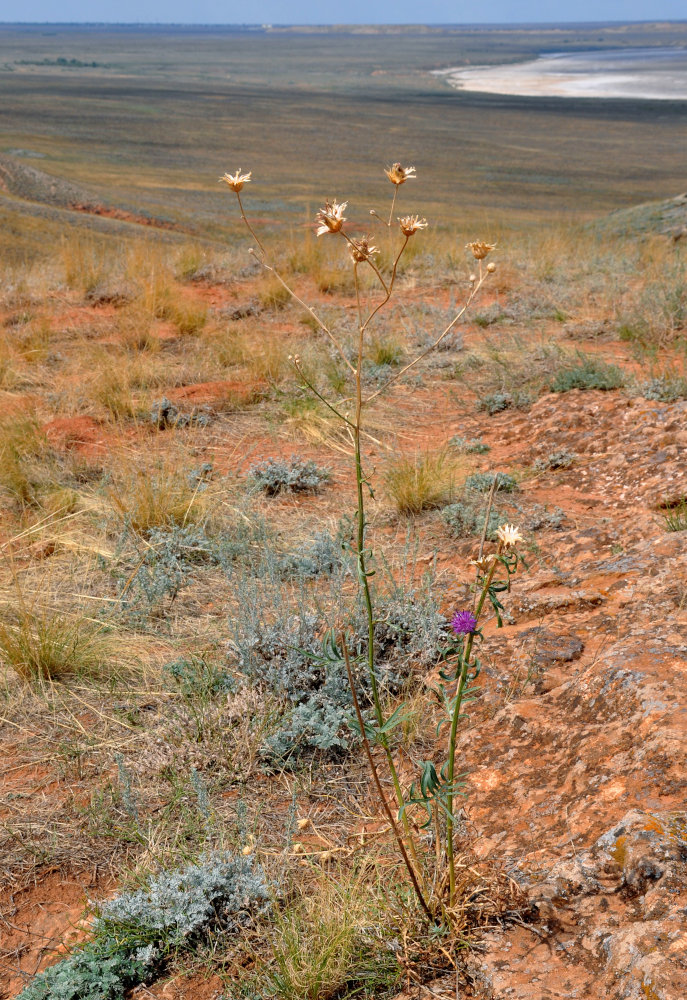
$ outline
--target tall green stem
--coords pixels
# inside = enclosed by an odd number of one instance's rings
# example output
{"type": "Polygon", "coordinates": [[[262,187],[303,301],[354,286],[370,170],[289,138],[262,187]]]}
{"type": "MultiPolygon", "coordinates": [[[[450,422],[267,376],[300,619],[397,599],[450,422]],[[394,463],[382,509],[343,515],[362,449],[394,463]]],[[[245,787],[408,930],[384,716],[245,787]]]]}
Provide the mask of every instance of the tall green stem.
{"type": "MultiPolygon", "coordinates": [[[[359,246],[339,228],[340,233],[353,251],[355,288],[358,317],[357,364],[353,364],[339,340],[308,304],[304,302],[266,259],[266,250],[246,217],[238,189],[236,193],[241,218],[259,248],[259,263],[274,275],[292,298],[306,309],[334,345],[355,382],[355,417],[353,421],[325,398],[316,387],[303,373],[296,358],[294,363],[305,384],[348,428],[354,443],[357,501],[357,526],[356,539],[357,573],[365,607],[368,627],[367,666],[378,733],[377,738],[385,754],[399,808],[402,812],[403,836],[388,806],[375,765],[357,697],[347,649],[344,641],[344,653],[354,703],[362,731],[362,738],[378,791],[419,899],[428,918],[433,916],[423,893],[433,891],[430,883],[423,875],[423,867],[419,862],[409,820],[405,808],[406,804],[387,733],[383,732],[384,717],[375,670],[375,617],[366,543],[365,487],[369,484],[363,473],[361,449],[363,408],[416,365],[447,336],[462,317],[490,272],[484,273],[479,259],[479,280],[472,278],[472,288],[465,304],[434,342],[403,367],[366,399],[362,397],[362,374],[364,334],[368,326],[389,301],[394,290],[400,260],[408,244],[410,232],[404,232],[404,241],[393,262],[387,282],[369,254],[365,259],[379,281],[384,293],[379,301],[363,319],[358,273],[359,246]]],[[[453,818],[456,742],[462,704],[470,671],[470,661],[475,633],[468,635],[461,657],[449,739],[447,814],[447,851],[450,884],[449,905],[455,901],[455,863],[453,847],[453,818]]],[[[497,565],[495,559],[485,580],[475,614],[479,620],[497,565]]],[[[388,228],[391,240],[391,227],[398,191],[396,184],[387,223],[375,212],[371,213],[388,228]]],[[[496,479],[489,498],[491,506],[496,479]]],[[[441,848],[437,839],[436,847],[438,856],[441,848]]],[[[484,537],[479,549],[481,558],[484,537]]]]}
{"type": "MultiPolygon", "coordinates": [[[[365,554],[365,531],[366,525],[364,501],[364,479],[362,469],[360,445],[360,422],[357,414],[353,432],[355,448],[355,458],[357,489],[357,568],[359,583],[363,594],[368,626],[368,645],[367,664],[376,721],[379,728],[383,726],[384,720],[378,685],[374,667],[375,649],[375,622],[372,598],[369,582],[369,574],[365,554]]],[[[402,788],[387,736],[382,733],[379,738],[386,757],[399,809],[403,807],[404,803],[402,788]]],[[[408,819],[404,811],[402,821],[410,853],[417,865],[418,861],[408,819]]]]}
{"type": "MultiPolygon", "coordinates": [[[[357,569],[359,582],[363,595],[368,623],[368,670],[372,691],[374,708],[378,726],[383,726],[383,715],[374,667],[374,634],[375,620],[366,559],[366,522],[364,498],[365,479],[363,474],[361,452],[362,394],[363,337],[365,328],[363,323],[358,276],[357,262],[354,266],[354,276],[358,316],[358,346],[355,378],[356,388],[356,401],[354,425],[353,429],[357,493],[357,537],[356,541],[357,553],[357,569]]],[[[402,804],[402,798],[399,802],[399,808],[402,804]]]]}
{"type": "Polygon", "coordinates": [[[399,849],[418,899],[427,916],[432,920],[433,915],[428,905],[418,879],[417,873],[409,857],[383,790],[374,761],[369,741],[366,735],[364,721],[358,700],[347,647],[345,637],[342,637],[342,644],[350,688],[366,754],[370,768],[380,800],[392,830],[396,838],[399,849]]]}
{"type": "MultiPolygon", "coordinates": [[[[462,655],[461,669],[456,694],[449,739],[449,754],[447,772],[447,781],[449,788],[447,796],[446,846],[449,871],[449,907],[453,903],[455,892],[455,861],[453,843],[453,811],[454,803],[453,786],[455,775],[455,766],[457,730],[460,719],[463,696],[469,672],[470,660],[474,639],[474,632],[468,635],[462,655]]],[[[479,620],[497,565],[498,560],[494,559],[485,580],[475,612],[475,619],[479,620]]]]}
{"type": "MultiPolygon", "coordinates": [[[[367,665],[377,726],[381,729],[384,719],[375,670],[375,618],[366,557],[366,523],[364,494],[365,478],[363,474],[361,451],[361,430],[363,405],[362,394],[362,370],[365,324],[362,317],[357,265],[354,264],[354,275],[359,328],[356,374],[356,404],[353,431],[357,493],[357,568],[359,583],[363,595],[368,625],[368,640],[367,665]]],[[[399,809],[405,804],[401,785],[387,736],[381,733],[379,738],[385,753],[399,809]]],[[[408,819],[404,811],[402,819],[404,830],[412,858],[420,869],[408,819]]]]}

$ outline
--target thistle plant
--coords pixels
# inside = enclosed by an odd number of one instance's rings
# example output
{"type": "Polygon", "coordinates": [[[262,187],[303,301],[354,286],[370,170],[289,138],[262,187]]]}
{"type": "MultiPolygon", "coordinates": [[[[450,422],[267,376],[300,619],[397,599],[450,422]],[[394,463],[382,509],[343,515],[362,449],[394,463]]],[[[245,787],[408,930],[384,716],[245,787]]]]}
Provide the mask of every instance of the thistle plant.
{"type": "Polygon", "coordinates": [[[395,163],[384,171],[394,190],[387,219],[372,209],[369,214],[375,225],[386,228],[392,248],[388,269],[378,262],[379,252],[372,235],[350,235],[346,228],[348,201],[327,200],[314,218],[317,236],[338,240],[351,260],[357,312],[355,347],[351,356],[344,349],[341,337],[305,302],[280,274],[244,211],[241,192],[252,173],[225,174],[220,179],[236,196],[241,218],[256,243],[249,252],[310,315],[343,362],[348,390],[342,398],[328,398],[307,373],[297,354],[290,359],[301,381],[342,424],[350,440],[357,496],[354,537],[350,545],[367,622],[367,644],[363,654],[373,708],[364,716],[357,691],[349,637],[343,632],[339,641],[330,643],[330,653],[345,662],[360,734],[379,798],[425,918],[450,926],[452,909],[457,905],[455,843],[457,821],[455,803],[463,788],[463,776],[455,771],[460,723],[466,719],[464,708],[475,695],[480,663],[473,650],[482,637],[480,621],[490,607],[501,625],[499,594],[508,589],[519,562],[516,546],[522,537],[514,526],[501,526],[495,553],[483,555],[486,525],[475,566],[474,608],[456,612],[453,618],[453,639],[441,653],[440,681],[434,690],[444,714],[437,735],[448,724],[444,761],[421,763],[419,779],[407,790],[403,787],[393,748],[393,733],[404,721],[403,706],[386,716],[375,670],[375,634],[378,623],[375,611],[373,551],[369,543],[365,501],[375,496],[364,453],[365,419],[369,406],[442,344],[463,317],[497,265],[486,261],[496,245],[479,239],[465,245],[473,261],[464,302],[447,325],[431,339],[429,345],[370,392],[365,389],[363,377],[364,349],[375,322],[397,291],[400,264],[411,240],[428,227],[427,221],[413,213],[394,216],[401,186],[416,175],[416,169],[395,163]],[[395,809],[388,803],[372,750],[380,748],[394,792],[395,809]],[[363,272],[372,273],[372,291],[366,294],[363,272]],[[431,851],[423,830],[432,828],[431,851]]]}

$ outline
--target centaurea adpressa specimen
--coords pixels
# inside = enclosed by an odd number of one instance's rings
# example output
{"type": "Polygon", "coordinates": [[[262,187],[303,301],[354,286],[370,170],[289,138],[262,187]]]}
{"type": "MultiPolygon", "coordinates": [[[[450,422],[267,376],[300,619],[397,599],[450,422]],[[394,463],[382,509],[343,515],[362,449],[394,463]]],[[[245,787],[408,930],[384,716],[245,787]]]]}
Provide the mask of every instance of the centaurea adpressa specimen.
{"type": "Polygon", "coordinates": [[[239,191],[252,175],[226,174],[222,179],[237,196],[241,217],[260,248],[256,258],[311,315],[339,354],[351,389],[340,398],[328,398],[308,376],[298,357],[291,359],[301,380],[344,425],[351,441],[357,500],[354,536],[349,545],[357,568],[358,585],[367,616],[367,644],[363,654],[373,706],[369,718],[362,718],[346,635],[328,649],[346,661],[360,727],[360,733],[383,809],[388,818],[415,893],[427,918],[450,924],[456,893],[454,850],[454,801],[463,784],[455,769],[459,724],[465,717],[463,708],[472,695],[480,664],[472,652],[474,643],[483,639],[479,624],[487,607],[492,607],[500,624],[499,592],[506,589],[518,563],[518,530],[509,525],[491,556],[479,555],[474,564],[477,571],[474,608],[458,610],[453,617],[453,637],[442,654],[441,679],[436,691],[450,724],[443,764],[422,763],[420,779],[408,789],[403,788],[394,751],[394,734],[405,718],[401,707],[388,716],[382,702],[375,666],[376,630],[373,555],[369,545],[365,503],[372,487],[362,447],[366,410],[377,396],[384,393],[444,340],[462,317],[496,266],[482,267],[482,262],[496,245],[477,240],[467,245],[480,273],[469,275],[465,302],[445,328],[436,333],[428,346],[367,395],[363,389],[363,362],[365,346],[372,325],[396,292],[399,265],[409,242],[428,227],[428,221],[413,212],[397,216],[398,229],[392,225],[398,193],[407,180],[416,179],[416,169],[396,162],[384,171],[394,191],[387,221],[373,209],[367,216],[387,229],[391,250],[386,268],[378,264],[379,251],[371,235],[348,234],[346,224],[349,201],[326,200],[314,219],[316,235],[340,240],[353,268],[358,330],[353,355],[344,349],[339,335],[287,283],[267,257],[267,252],[244,213],[239,191]],[[387,767],[396,801],[397,819],[393,816],[378,774],[373,747],[380,748],[387,767]],[[426,838],[418,837],[417,817],[425,810],[434,831],[435,848],[427,850],[426,838]],[[373,274],[376,288],[365,302],[359,269],[364,268],[373,274]]]}

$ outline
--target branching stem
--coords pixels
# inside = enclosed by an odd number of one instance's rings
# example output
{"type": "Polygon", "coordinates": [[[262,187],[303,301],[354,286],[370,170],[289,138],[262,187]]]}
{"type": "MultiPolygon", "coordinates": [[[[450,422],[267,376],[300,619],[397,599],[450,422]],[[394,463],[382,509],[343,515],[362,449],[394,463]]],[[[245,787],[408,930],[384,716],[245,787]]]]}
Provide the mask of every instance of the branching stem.
{"type": "Polygon", "coordinates": [[[314,395],[318,398],[342,421],[350,428],[354,428],[355,425],[330,402],[326,398],[306,376],[298,360],[294,359],[294,366],[303,383],[307,386],[314,395]]]}
{"type": "Polygon", "coordinates": [[[465,303],[461,309],[436,340],[410,362],[390,378],[377,390],[364,400],[364,406],[385,391],[391,385],[397,381],[427,355],[435,349],[465,314],[475,296],[487,277],[481,273],[479,279],[475,282],[465,303]]]}
{"type": "MultiPolygon", "coordinates": [[[[345,635],[341,637],[344,659],[353,701],[365,752],[378,796],[393,833],[420,905],[431,922],[435,917],[424,893],[442,897],[445,875],[438,887],[423,878],[424,867],[419,861],[405,800],[388,733],[384,728],[385,720],[375,668],[375,615],[370,577],[375,573],[370,567],[371,554],[366,545],[367,526],[365,503],[365,487],[373,497],[369,480],[364,476],[361,446],[364,407],[395,383],[440,344],[465,314],[490,272],[479,259],[478,277],[471,277],[471,289],[463,306],[435,340],[368,397],[363,399],[362,376],[365,332],[372,321],[390,300],[394,290],[401,258],[411,237],[404,231],[404,241],[393,261],[389,275],[386,279],[371,257],[360,252],[365,243],[356,244],[342,229],[338,230],[353,253],[355,293],[358,331],[355,364],[346,354],[340,341],[309,305],[295,292],[267,259],[265,248],[245,215],[240,195],[236,192],[241,218],[259,248],[259,255],[250,251],[264,269],[272,273],[291,298],[305,309],[333,344],[355,382],[352,419],[327,399],[304,373],[297,357],[294,365],[304,384],[345,426],[354,448],[357,503],[355,543],[358,582],[367,618],[367,668],[375,721],[375,738],[383,749],[401,816],[395,819],[381,783],[358,697],[345,635]],[[364,319],[358,268],[359,263],[367,263],[383,289],[383,296],[364,319]]],[[[446,801],[446,853],[448,864],[449,908],[454,905],[456,893],[456,867],[453,843],[456,746],[462,707],[471,671],[477,664],[471,660],[475,631],[466,636],[458,655],[460,664],[456,669],[456,691],[451,712],[451,722],[445,778],[448,788],[446,801]]],[[[480,618],[503,547],[502,542],[485,576],[475,613],[476,622],[480,618]]],[[[389,240],[393,244],[391,229],[399,185],[395,185],[387,222],[374,211],[370,214],[389,230],[389,240]]],[[[481,559],[497,481],[495,476],[491,489],[479,555],[481,559]]],[[[434,802],[435,848],[438,864],[440,859],[439,802],[434,802]]],[[[439,898],[438,907],[447,916],[443,899],[439,898]]]]}
{"type": "Polygon", "coordinates": [[[281,276],[274,266],[270,265],[265,260],[258,260],[262,267],[272,273],[286,290],[294,301],[298,302],[315,320],[320,328],[330,339],[344,362],[352,373],[355,371],[354,367],[351,363],[343,350],[341,345],[331,331],[310,306],[299,297],[281,276]]]}

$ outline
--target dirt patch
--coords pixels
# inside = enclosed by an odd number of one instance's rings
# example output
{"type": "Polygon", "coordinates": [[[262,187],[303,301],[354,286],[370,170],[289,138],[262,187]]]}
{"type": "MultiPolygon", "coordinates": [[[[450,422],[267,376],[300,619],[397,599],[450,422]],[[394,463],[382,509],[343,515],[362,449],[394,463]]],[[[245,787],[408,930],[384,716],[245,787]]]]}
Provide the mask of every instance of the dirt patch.
{"type": "Polygon", "coordinates": [[[135,989],[132,993],[132,1000],[143,1000],[147,997],[154,997],[158,1000],[216,1000],[223,992],[223,984],[217,976],[200,973],[191,975],[181,975],[161,983],[157,983],[147,987],[135,989]]]}
{"type": "Polygon", "coordinates": [[[55,418],[43,425],[42,429],[51,446],[55,449],[61,451],[75,451],[90,455],[103,454],[107,449],[107,443],[103,429],[99,423],[89,416],[76,416],[55,418]]]}
{"type": "Polygon", "coordinates": [[[8,999],[16,996],[35,974],[51,965],[65,955],[71,947],[85,936],[86,930],[82,918],[87,901],[94,892],[102,892],[104,886],[91,874],[72,874],[62,871],[49,870],[37,873],[34,882],[16,891],[7,891],[0,895],[0,928],[2,939],[0,954],[0,997],[8,999]]]}
{"type": "Polygon", "coordinates": [[[198,405],[208,405],[221,409],[235,409],[256,402],[266,394],[268,386],[265,381],[255,380],[248,384],[243,382],[227,380],[200,383],[169,389],[166,394],[170,400],[198,405]]]}

